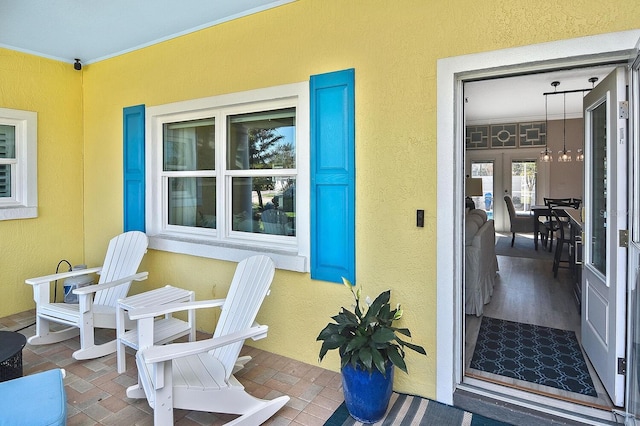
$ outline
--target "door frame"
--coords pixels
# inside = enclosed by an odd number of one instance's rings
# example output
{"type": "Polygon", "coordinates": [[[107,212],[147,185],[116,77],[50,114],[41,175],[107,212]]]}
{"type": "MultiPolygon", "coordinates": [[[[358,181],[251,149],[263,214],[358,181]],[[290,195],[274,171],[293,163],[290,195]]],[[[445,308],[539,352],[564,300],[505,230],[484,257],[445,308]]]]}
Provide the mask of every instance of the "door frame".
{"type": "MultiPolygon", "coordinates": [[[[463,286],[464,244],[463,238],[464,184],[464,147],[463,85],[465,81],[585,66],[594,66],[619,62],[627,62],[635,50],[636,44],[640,38],[640,29],[621,32],[592,36],[448,58],[437,60],[437,148],[438,172],[437,195],[437,231],[447,238],[437,238],[437,347],[436,400],[448,404],[453,404],[453,392],[463,386],[464,317],[463,286]]],[[[515,398],[513,390],[500,394],[499,389],[495,397],[524,406],[527,401],[515,398]]],[[[532,408],[560,415],[567,414],[560,408],[549,407],[541,401],[532,408]]],[[[535,402],[536,398],[528,397],[528,403],[535,402]]]]}

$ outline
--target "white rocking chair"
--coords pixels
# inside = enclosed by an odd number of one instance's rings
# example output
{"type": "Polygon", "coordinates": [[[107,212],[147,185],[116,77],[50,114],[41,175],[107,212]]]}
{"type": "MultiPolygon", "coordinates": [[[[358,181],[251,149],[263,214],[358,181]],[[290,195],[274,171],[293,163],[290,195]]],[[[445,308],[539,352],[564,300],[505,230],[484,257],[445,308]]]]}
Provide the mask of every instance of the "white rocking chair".
{"type": "Polygon", "coordinates": [[[136,273],[147,248],[148,240],[144,232],[132,231],[118,235],[110,241],[103,266],[50,275],[42,277],[27,279],[26,283],[33,286],[36,309],[36,334],[28,339],[28,343],[34,345],[56,343],[80,335],[80,349],[73,353],[74,358],[80,360],[100,357],[116,351],[116,339],[100,345],[95,345],[94,328],[116,328],[116,308],[118,299],[126,297],[132,281],[146,280],[148,272],[136,273]],[[77,288],[72,292],[78,295],[78,304],[50,303],[50,283],[58,280],[90,273],[100,273],[99,284],[77,288]],[[53,331],[49,328],[51,322],[70,326],[61,330],[53,331]]]}
{"type": "Polygon", "coordinates": [[[155,316],[182,310],[221,306],[221,314],[212,338],[206,340],[140,348],[135,357],[141,383],[127,389],[127,396],[131,398],[147,398],[149,404],[154,410],[154,426],[173,425],[173,408],[240,415],[228,425],[259,425],[268,419],[289,401],[289,396],[281,396],[272,400],[262,400],[249,395],[233,374],[243,368],[250,357],[237,358],[245,339],[250,338],[256,340],[266,337],[268,326],[253,324],[258,311],[268,292],[275,270],[273,261],[266,256],[255,256],[239,262],[226,299],[180,303],[129,311],[130,318],[138,321],[138,327],[151,334],[155,316]]]}

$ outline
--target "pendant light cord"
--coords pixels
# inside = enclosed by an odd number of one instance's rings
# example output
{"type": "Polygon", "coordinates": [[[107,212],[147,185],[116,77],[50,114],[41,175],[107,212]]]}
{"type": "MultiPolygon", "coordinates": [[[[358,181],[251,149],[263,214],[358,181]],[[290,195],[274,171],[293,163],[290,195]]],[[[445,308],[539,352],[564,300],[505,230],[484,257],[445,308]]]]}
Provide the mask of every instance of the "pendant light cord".
{"type": "Polygon", "coordinates": [[[566,94],[567,93],[563,94],[563,154],[566,155],[566,94]]]}

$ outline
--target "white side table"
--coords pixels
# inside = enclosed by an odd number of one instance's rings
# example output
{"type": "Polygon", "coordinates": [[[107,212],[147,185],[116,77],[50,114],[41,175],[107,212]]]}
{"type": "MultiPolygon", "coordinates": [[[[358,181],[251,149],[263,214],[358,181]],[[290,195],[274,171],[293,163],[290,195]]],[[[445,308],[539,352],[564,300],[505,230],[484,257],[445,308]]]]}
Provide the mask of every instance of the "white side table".
{"type": "Polygon", "coordinates": [[[153,336],[142,335],[136,325],[127,331],[125,326],[128,322],[125,312],[130,310],[149,307],[170,303],[195,301],[195,292],[167,285],[161,288],[142,293],[119,300],[116,314],[117,360],[118,373],[123,373],[126,369],[125,346],[129,346],[135,350],[169,342],[183,336],[189,335],[189,341],[195,341],[195,313],[192,309],[188,311],[188,320],[184,321],[169,314],[155,321],[153,336]]]}

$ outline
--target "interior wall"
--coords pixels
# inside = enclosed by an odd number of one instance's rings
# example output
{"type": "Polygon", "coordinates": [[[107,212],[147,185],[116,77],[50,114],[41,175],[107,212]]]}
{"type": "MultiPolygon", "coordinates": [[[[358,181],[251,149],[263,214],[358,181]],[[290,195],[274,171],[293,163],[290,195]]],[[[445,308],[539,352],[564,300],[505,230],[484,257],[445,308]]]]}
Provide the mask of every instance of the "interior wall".
{"type": "MultiPolygon", "coordinates": [[[[83,154],[82,135],[82,75],[74,70],[72,65],[0,48],[0,107],[37,112],[38,218],[0,221],[0,238],[3,247],[0,265],[0,317],[35,308],[32,286],[25,284],[25,279],[54,273],[60,259],[66,259],[73,264],[83,264],[83,179],[82,158],[83,154]]],[[[62,297],[62,283],[57,296],[62,297]]]]}
{"type": "Polygon", "coordinates": [[[554,161],[550,163],[549,178],[549,185],[548,198],[583,198],[583,178],[584,162],[580,162],[576,161],[577,148],[584,149],[584,119],[566,119],[566,146],[567,150],[571,150],[572,158],[571,162],[563,163],[557,161],[559,151],[563,149],[563,142],[564,126],[562,120],[554,120],[549,122],[549,140],[548,144],[549,148],[554,154],[554,161]]]}
{"type": "Polygon", "coordinates": [[[518,148],[465,150],[465,176],[470,174],[471,163],[475,161],[494,161],[494,199],[493,206],[496,231],[501,232],[508,232],[510,227],[508,212],[503,198],[505,194],[511,192],[511,162],[518,160],[533,160],[537,162],[537,181],[536,204],[540,205],[544,204],[544,198],[583,198],[583,171],[584,163],[576,161],[577,149],[584,149],[584,122],[582,118],[566,119],[566,148],[572,152],[572,162],[563,163],[557,161],[558,151],[562,150],[564,129],[563,120],[548,120],[548,148],[553,154],[553,161],[548,163],[541,162],[539,158],[540,152],[545,148],[518,148]]]}
{"type": "MultiPolygon", "coordinates": [[[[482,4],[467,0],[442,3],[407,0],[400,3],[380,1],[301,0],[273,9],[84,67],[85,127],[85,239],[87,260],[94,261],[103,257],[105,241],[122,230],[122,107],[140,104],[153,105],[308,80],[310,75],[353,67],[356,71],[356,256],[358,281],[365,286],[363,292],[372,296],[391,287],[393,303],[401,303],[405,313],[399,325],[410,328],[415,342],[425,347],[430,356],[406,355],[410,374],[396,374],[395,390],[434,397],[436,382],[436,243],[437,183],[439,166],[436,160],[436,59],[610,31],[617,31],[639,26],[640,6],[627,0],[613,10],[600,2],[591,0],[577,8],[571,3],[558,4],[551,15],[545,2],[528,2],[525,14],[519,0],[502,0],[482,4]],[[415,227],[416,209],[425,209],[425,228],[415,227]]],[[[312,364],[317,362],[319,345],[314,338],[341,306],[351,306],[350,295],[343,286],[310,280],[310,275],[277,270],[272,290],[257,319],[270,326],[268,338],[250,344],[312,364]]],[[[170,284],[195,289],[198,300],[225,295],[235,264],[150,250],[143,264],[151,277],[140,289],[170,284]]],[[[330,353],[321,366],[338,370],[338,354],[330,353]]],[[[213,316],[199,316],[198,328],[213,330],[213,316]]]]}

